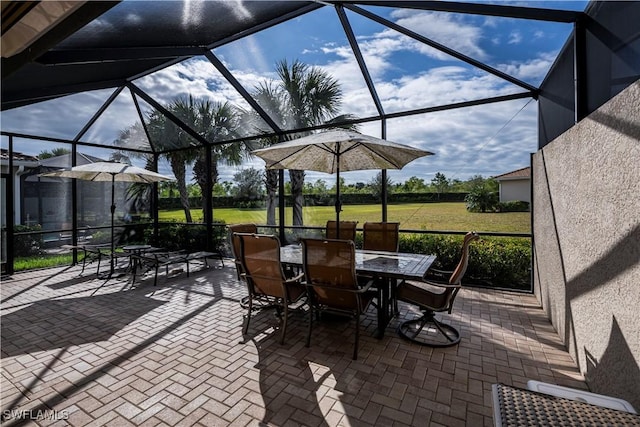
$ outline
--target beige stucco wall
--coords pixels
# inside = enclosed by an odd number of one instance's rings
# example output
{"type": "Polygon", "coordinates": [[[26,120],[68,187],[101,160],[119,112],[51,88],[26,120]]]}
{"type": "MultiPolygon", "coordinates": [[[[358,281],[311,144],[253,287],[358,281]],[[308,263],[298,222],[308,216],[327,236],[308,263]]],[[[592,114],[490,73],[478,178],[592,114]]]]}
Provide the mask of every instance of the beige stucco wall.
{"type": "Polygon", "coordinates": [[[531,202],[530,179],[518,179],[516,180],[506,180],[500,182],[500,202],[513,201],[522,201],[531,202]]]}
{"type": "Polygon", "coordinates": [[[628,400],[640,413],[640,80],[534,155],[532,159],[534,238],[534,289],[543,307],[585,376],[591,391],[628,400]]]}

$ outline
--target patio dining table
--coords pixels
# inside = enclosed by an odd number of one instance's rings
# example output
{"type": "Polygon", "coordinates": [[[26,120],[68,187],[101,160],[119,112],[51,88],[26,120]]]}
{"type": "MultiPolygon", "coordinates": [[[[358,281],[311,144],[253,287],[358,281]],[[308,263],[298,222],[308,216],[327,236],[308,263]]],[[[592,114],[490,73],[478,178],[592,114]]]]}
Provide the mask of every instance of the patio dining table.
{"type": "MultiPolygon", "coordinates": [[[[378,312],[378,336],[382,339],[385,330],[393,315],[390,298],[392,282],[396,280],[421,280],[436,259],[435,255],[414,254],[410,253],[364,250],[356,249],[356,270],[357,274],[383,279],[381,308],[378,312]]],[[[281,263],[287,266],[302,268],[303,264],[302,246],[298,244],[282,246],[281,251],[281,263]]]]}

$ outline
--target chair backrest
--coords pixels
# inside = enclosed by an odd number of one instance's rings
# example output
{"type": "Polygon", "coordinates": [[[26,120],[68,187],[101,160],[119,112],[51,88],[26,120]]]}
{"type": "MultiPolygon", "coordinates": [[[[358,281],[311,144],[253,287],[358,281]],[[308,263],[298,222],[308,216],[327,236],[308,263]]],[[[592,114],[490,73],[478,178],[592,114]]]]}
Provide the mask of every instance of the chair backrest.
{"type": "Polygon", "coordinates": [[[252,290],[257,293],[283,298],[285,298],[284,288],[283,283],[285,279],[280,260],[280,244],[279,240],[276,236],[256,234],[240,233],[234,234],[240,243],[240,258],[243,270],[246,276],[250,291],[252,290]]]}
{"type": "Polygon", "coordinates": [[[303,251],[303,261],[305,276],[308,285],[312,286],[317,302],[326,306],[342,309],[352,309],[357,306],[357,297],[353,291],[358,289],[355,267],[355,246],[353,241],[347,240],[319,239],[302,239],[303,251]]]}
{"type": "Polygon", "coordinates": [[[339,236],[337,230],[337,221],[333,220],[328,220],[326,226],[326,239],[355,240],[357,221],[340,221],[339,228],[339,236]]]}
{"type": "Polygon", "coordinates": [[[469,258],[469,247],[472,241],[479,239],[479,235],[475,232],[468,232],[464,237],[463,242],[462,253],[461,258],[457,266],[450,277],[449,284],[454,285],[461,285],[462,279],[466,272],[468,266],[469,258]]]}
{"type": "Polygon", "coordinates": [[[228,225],[230,235],[231,247],[233,257],[237,260],[240,258],[240,241],[234,237],[234,233],[248,233],[257,234],[257,225],[250,223],[242,223],[236,224],[228,225]]]}
{"type": "Polygon", "coordinates": [[[398,251],[399,241],[399,222],[366,222],[363,227],[363,250],[374,250],[396,252],[398,251]]]}

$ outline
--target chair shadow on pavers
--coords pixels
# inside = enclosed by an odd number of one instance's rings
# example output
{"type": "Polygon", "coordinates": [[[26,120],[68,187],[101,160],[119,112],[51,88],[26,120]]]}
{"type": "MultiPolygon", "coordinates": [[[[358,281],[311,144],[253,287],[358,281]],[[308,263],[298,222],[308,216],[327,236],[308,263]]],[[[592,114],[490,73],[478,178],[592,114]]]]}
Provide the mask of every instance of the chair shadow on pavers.
{"type": "MultiPolygon", "coordinates": [[[[302,425],[326,427],[340,425],[379,425],[379,412],[366,413],[364,407],[379,408],[375,403],[369,403],[378,390],[388,391],[386,385],[376,384],[376,389],[371,388],[372,383],[380,383],[385,373],[372,370],[371,362],[367,357],[378,351],[379,342],[375,336],[375,310],[371,310],[369,326],[361,341],[361,358],[357,361],[352,360],[352,345],[353,324],[350,319],[336,317],[324,320],[316,329],[316,344],[310,348],[305,346],[306,327],[305,322],[292,322],[287,332],[287,340],[284,346],[279,343],[278,334],[268,333],[253,336],[246,344],[256,346],[258,361],[254,368],[259,369],[259,385],[265,411],[260,425],[302,425]]],[[[258,330],[266,330],[266,323],[260,325],[257,317],[254,321],[258,330]]],[[[275,322],[265,317],[263,321],[273,325],[275,322]]]]}
{"type": "MultiPolygon", "coordinates": [[[[381,382],[384,372],[371,371],[371,361],[379,357],[376,353],[381,352],[379,340],[375,337],[377,313],[372,308],[364,319],[360,348],[361,358],[357,361],[352,360],[353,319],[328,315],[314,328],[315,346],[305,347],[308,315],[301,312],[294,312],[287,330],[287,338],[284,344],[280,344],[280,334],[277,328],[282,324],[273,310],[262,310],[254,315],[250,334],[243,336],[243,345],[254,347],[258,360],[252,367],[258,370],[260,392],[264,405],[264,415],[259,425],[309,425],[325,427],[337,425],[376,425],[379,413],[364,414],[362,405],[368,406],[374,392],[365,381],[381,382]]],[[[383,384],[376,388],[387,389],[383,384]]]]}
{"type": "Polygon", "coordinates": [[[156,300],[138,292],[115,292],[113,293],[72,298],[41,300],[22,308],[6,313],[9,309],[3,309],[2,322],[1,352],[3,358],[24,354],[107,340],[113,335],[136,319],[162,305],[164,301],[156,300]]]}

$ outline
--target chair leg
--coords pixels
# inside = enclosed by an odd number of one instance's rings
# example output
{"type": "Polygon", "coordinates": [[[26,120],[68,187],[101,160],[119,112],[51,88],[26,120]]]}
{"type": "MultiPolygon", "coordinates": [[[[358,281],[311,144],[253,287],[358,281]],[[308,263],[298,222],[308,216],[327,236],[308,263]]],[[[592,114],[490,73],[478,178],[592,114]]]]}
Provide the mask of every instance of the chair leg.
{"type": "Polygon", "coordinates": [[[307,335],[306,342],[306,347],[310,347],[311,336],[312,330],[313,317],[314,313],[314,309],[312,305],[310,305],[309,316],[309,322],[307,335]]]}
{"type": "Polygon", "coordinates": [[[356,315],[356,324],[355,339],[353,355],[353,360],[357,360],[358,350],[359,341],[360,323],[360,315],[358,312],[356,315]]]}
{"type": "Polygon", "coordinates": [[[285,336],[287,324],[288,314],[288,305],[286,301],[284,301],[284,316],[282,320],[282,328],[281,335],[280,344],[283,345],[285,340],[285,336]]]}
{"type": "Polygon", "coordinates": [[[83,274],[85,269],[86,264],[87,252],[85,248],[84,250],[84,254],[83,258],[82,269],[80,274],[83,274]]]}
{"type": "Polygon", "coordinates": [[[132,287],[135,282],[136,277],[137,273],[137,263],[135,263],[133,264],[132,275],[132,287]]]}
{"type": "Polygon", "coordinates": [[[99,253],[98,257],[98,261],[96,275],[99,276],[100,270],[100,266],[102,257],[99,253]]]}
{"type": "Polygon", "coordinates": [[[251,317],[252,308],[253,302],[253,298],[249,294],[248,301],[248,309],[246,322],[243,329],[243,335],[246,335],[248,332],[249,325],[251,317]]]}

